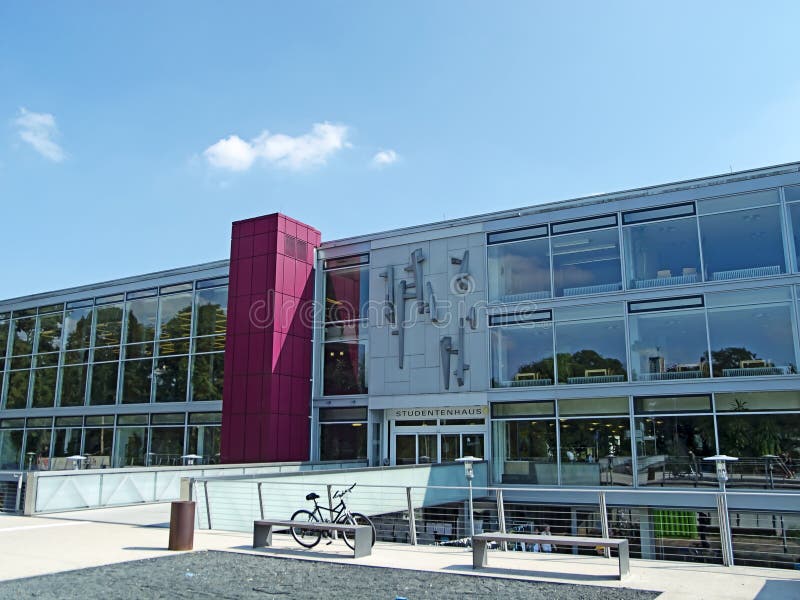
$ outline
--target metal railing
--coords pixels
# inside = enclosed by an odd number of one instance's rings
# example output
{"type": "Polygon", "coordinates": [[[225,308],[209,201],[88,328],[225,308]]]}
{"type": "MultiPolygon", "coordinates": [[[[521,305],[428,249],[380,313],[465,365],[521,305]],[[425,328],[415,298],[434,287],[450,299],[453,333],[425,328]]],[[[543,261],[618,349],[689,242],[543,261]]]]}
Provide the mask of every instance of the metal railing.
{"type": "MultiPolygon", "coordinates": [[[[323,481],[311,474],[303,478],[193,479],[191,491],[197,502],[197,524],[198,528],[251,532],[254,520],[262,518],[288,519],[298,508],[308,508],[304,495],[315,490],[323,499],[358,480],[358,485],[348,498],[350,509],[370,515],[376,528],[378,540],[415,545],[471,546],[470,531],[522,532],[595,537],[622,537],[628,539],[632,558],[791,568],[800,562],[800,511],[786,510],[785,506],[800,506],[797,495],[778,492],[727,492],[699,490],[638,490],[474,487],[473,510],[469,511],[468,487],[445,485],[401,485],[403,476],[393,475],[394,484],[363,483],[354,473],[328,473],[323,481]],[[775,496],[784,509],[762,510],[728,508],[728,501],[743,506],[751,496],[775,496]]],[[[549,552],[610,555],[607,549],[560,548],[549,544],[501,544],[497,549],[515,552],[549,552]]]]}

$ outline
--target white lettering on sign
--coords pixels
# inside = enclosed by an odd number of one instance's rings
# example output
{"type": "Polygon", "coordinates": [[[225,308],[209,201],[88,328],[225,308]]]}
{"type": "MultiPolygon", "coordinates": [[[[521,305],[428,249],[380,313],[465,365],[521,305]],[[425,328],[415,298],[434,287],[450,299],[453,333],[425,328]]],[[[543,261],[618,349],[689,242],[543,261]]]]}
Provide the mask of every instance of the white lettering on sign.
{"type": "Polygon", "coordinates": [[[414,419],[437,418],[456,418],[483,417],[488,414],[488,406],[463,406],[461,407],[453,407],[392,409],[389,412],[389,419],[414,419]]]}

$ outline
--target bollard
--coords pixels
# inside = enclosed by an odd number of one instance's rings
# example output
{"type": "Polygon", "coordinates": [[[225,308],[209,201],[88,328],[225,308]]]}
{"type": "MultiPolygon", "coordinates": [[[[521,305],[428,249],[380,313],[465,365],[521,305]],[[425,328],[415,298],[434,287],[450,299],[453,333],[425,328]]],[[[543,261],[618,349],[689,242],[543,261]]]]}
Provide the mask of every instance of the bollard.
{"type": "Polygon", "coordinates": [[[169,542],[168,549],[177,551],[193,549],[193,539],[195,515],[195,501],[173,501],[171,505],[170,525],[169,542]]]}

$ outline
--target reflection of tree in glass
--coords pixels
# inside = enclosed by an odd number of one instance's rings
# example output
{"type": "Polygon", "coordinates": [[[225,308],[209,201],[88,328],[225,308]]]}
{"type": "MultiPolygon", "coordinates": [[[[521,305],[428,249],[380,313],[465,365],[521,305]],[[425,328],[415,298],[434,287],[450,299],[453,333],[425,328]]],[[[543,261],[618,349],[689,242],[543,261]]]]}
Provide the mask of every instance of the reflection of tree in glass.
{"type": "Polygon", "coordinates": [[[563,382],[572,377],[584,377],[587,370],[605,370],[608,375],[625,375],[625,368],[622,362],[615,358],[606,358],[594,350],[584,349],[571,354],[567,353],[560,353],[557,358],[558,364],[559,381],[563,382]]]}
{"type": "MultiPolygon", "coordinates": [[[[715,350],[711,352],[712,359],[713,371],[715,376],[722,376],[722,369],[735,369],[740,367],[741,361],[755,360],[758,358],[755,352],[753,352],[743,347],[727,347],[719,350],[715,350]]],[[[703,355],[707,357],[707,352],[703,355]]]]}
{"type": "Polygon", "coordinates": [[[325,350],[327,354],[325,362],[324,377],[324,390],[325,394],[341,395],[366,393],[364,354],[359,346],[353,349],[351,344],[328,344],[325,350]],[[357,351],[357,358],[353,356],[357,351]]]}
{"type": "Polygon", "coordinates": [[[67,312],[67,328],[68,332],[66,342],[66,349],[80,349],[89,347],[92,323],[92,316],[91,309],[81,309],[80,311],[67,312]],[[76,313],[82,314],[79,318],[73,320],[76,313]]]}
{"type": "Polygon", "coordinates": [[[216,353],[214,354],[208,354],[198,355],[194,357],[194,362],[192,383],[193,393],[193,399],[197,401],[208,400],[221,400],[223,393],[223,353],[216,353]]]}
{"type": "Polygon", "coordinates": [[[133,465],[141,462],[142,450],[143,449],[142,438],[138,432],[133,432],[128,438],[125,450],[125,465],[133,465]]]}

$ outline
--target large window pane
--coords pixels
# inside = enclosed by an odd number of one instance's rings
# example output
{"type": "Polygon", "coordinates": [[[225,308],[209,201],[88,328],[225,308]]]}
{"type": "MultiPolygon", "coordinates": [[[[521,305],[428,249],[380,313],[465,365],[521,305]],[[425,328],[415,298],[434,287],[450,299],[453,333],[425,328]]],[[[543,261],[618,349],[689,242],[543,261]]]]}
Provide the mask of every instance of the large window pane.
{"type": "Polygon", "coordinates": [[[66,459],[71,456],[80,455],[81,447],[81,436],[82,430],[80,426],[75,427],[57,428],[54,431],[54,443],[51,461],[51,470],[61,470],[74,468],[66,459]]]}
{"type": "Polygon", "coordinates": [[[5,409],[21,409],[27,407],[27,401],[30,376],[30,371],[24,370],[22,371],[11,371],[8,376],[8,386],[5,409]]]}
{"type": "Polygon", "coordinates": [[[655,485],[698,486],[696,485],[718,486],[714,465],[701,459],[716,454],[713,417],[701,415],[680,415],[678,416],[658,416],[638,417],[635,421],[635,433],[638,468],[638,482],[640,486],[655,485]]]}
{"type": "Polygon", "coordinates": [[[161,297],[159,307],[160,317],[160,323],[159,338],[162,340],[180,338],[188,338],[191,334],[192,304],[192,292],[169,295],[161,297]]]}
{"type": "Polygon", "coordinates": [[[218,425],[193,425],[189,427],[189,435],[187,449],[187,453],[204,457],[198,461],[201,464],[214,464],[219,462],[220,452],[221,427],[218,425]]]}
{"type": "Polygon", "coordinates": [[[192,401],[222,401],[224,374],[224,353],[213,353],[209,354],[197,355],[192,358],[192,401]]]}
{"type": "Polygon", "coordinates": [[[489,297],[490,301],[509,302],[516,302],[549,298],[551,294],[549,239],[545,238],[526,240],[508,244],[488,246],[488,265],[489,297]]]}
{"type": "MultiPolygon", "coordinates": [[[[99,468],[111,466],[111,458],[113,443],[114,431],[111,425],[104,427],[94,427],[85,429],[84,442],[84,448],[83,452],[88,458],[88,466],[91,468],[99,468]]],[[[109,423],[113,423],[113,417],[107,417],[109,423]]]]}
{"type": "Polygon", "coordinates": [[[774,375],[787,375],[797,373],[794,343],[794,317],[791,305],[787,303],[713,308],[708,311],[713,373],[716,377],[774,375]]]}
{"type": "Polygon", "coordinates": [[[49,469],[49,463],[51,436],[51,429],[27,429],[25,436],[25,447],[24,445],[25,459],[24,464],[26,469],[36,469],[45,470],[49,469]]]}
{"type": "Polygon", "coordinates": [[[113,304],[111,305],[100,306],[95,309],[96,313],[96,322],[94,344],[96,347],[109,346],[119,346],[121,342],[123,311],[123,304],[113,304]]]}
{"type": "Polygon", "coordinates": [[[96,364],[92,366],[92,378],[89,402],[90,405],[108,405],[116,403],[116,398],[119,366],[117,362],[96,364]]]}
{"type": "Polygon", "coordinates": [[[757,277],[779,274],[785,272],[785,263],[779,209],[778,205],[759,208],[704,216],[700,216],[701,241],[705,265],[706,276],[707,280],[727,280],[748,277],[757,277]]]}
{"type": "Polygon", "coordinates": [[[794,248],[797,268],[800,269],[800,202],[796,202],[788,205],[788,210],[790,219],[792,226],[792,232],[794,244],[794,248]]]}
{"type": "Polygon", "coordinates": [[[338,423],[334,424],[320,424],[320,460],[348,460],[367,459],[367,427],[365,423],[338,423]]]}
{"type": "Polygon", "coordinates": [[[156,381],[156,402],[185,402],[187,399],[187,392],[189,356],[179,356],[158,359],[154,373],[156,381]]]}
{"type": "Polygon", "coordinates": [[[65,350],[74,350],[86,348],[90,346],[92,323],[92,314],[93,308],[79,308],[66,311],[64,322],[65,336],[65,350]]]}
{"type": "Polygon", "coordinates": [[[715,407],[717,412],[773,411],[778,410],[800,412],[800,389],[795,391],[763,392],[749,392],[719,393],[715,394],[715,407]]]}
{"type": "Polygon", "coordinates": [[[362,342],[339,342],[337,343],[327,343],[323,345],[324,380],[323,385],[323,395],[329,395],[367,394],[367,389],[365,363],[366,355],[366,344],[362,342]]]}
{"type": "Polygon", "coordinates": [[[493,421],[493,460],[494,480],[507,484],[528,484],[557,485],[556,440],[556,422],[552,420],[526,420],[524,421],[493,421]]]}
{"type": "Polygon", "coordinates": [[[0,470],[15,470],[21,468],[22,456],[22,452],[23,430],[0,429],[0,470]]]}
{"type": "Polygon", "coordinates": [[[8,342],[10,322],[10,318],[4,317],[0,317],[0,358],[6,356],[8,342]]]}
{"type": "Polygon", "coordinates": [[[114,456],[113,463],[114,467],[139,466],[144,466],[146,461],[148,427],[117,427],[116,436],[114,447],[114,456]]]}
{"type": "Polygon", "coordinates": [[[149,342],[155,340],[155,335],[157,315],[158,298],[152,297],[134,300],[127,303],[126,310],[127,327],[126,342],[131,343],[149,342]]]}
{"type": "Polygon", "coordinates": [[[700,280],[701,267],[696,217],[650,223],[623,228],[626,259],[628,288],[636,289],[695,283],[700,280]]]}
{"type": "Polygon", "coordinates": [[[703,311],[689,310],[683,311],[631,315],[629,319],[631,349],[632,375],[634,380],[652,381],[708,377],[710,373],[707,357],[706,321],[703,311]]]}
{"type": "Polygon", "coordinates": [[[491,329],[492,353],[492,387],[520,387],[536,385],[552,385],[554,378],[553,351],[553,328],[551,323],[541,323],[524,326],[496,328],[491,329]]]}
{"type": "Polygon", "coordinates": [[[555,296],[568,296],[609,292],[621,289],[621,267],[618,232],[616,228],[607,230],[587,231],[568,235],[556,236],[551,239],[552,248],[555,292],[555,296]]]}
{"type": "Polygon", "coordinates": [[[325,272],[325,287],[326,311],[325,318],[327,322],[351,320],[362,318],[367,318],[367,304],[369,300],[369,270],[367,266],[346,268],[325,272]]]}
{"type": "Polygon", "coordinates": [[[32,406],[36,408],[44,408],[53,407],[55,403],[56,391],[57,368],[44,368],[33,370],[33,379],[32,406]]]}
{"type": "Polygon", "coordinates": [[[142,360],[132,360],[123,362],[123,376],[122,404],[135,403],[146,403],[150,401],[150,395],[152,371],[152,359],[146,359],[142,360]]]}
{"type": "Polygon", "coordinates": [[[155,427],[151,429],[151,446],[148,463],[155,466],[166,465],[180,465],[183,454],[184,438],[184,427],[155,427]]]}
{"type": "Polygon", "coordinates": [[[228,287],[199,290],[196,293],[196,336],[215,335],[220,334],[224,336],[226,329],[228,287]]]}
{"type": "Polygon", "coordinates": [[[627,380],[625,329],[623,318],[606,319],[557,323],[556,328],[556,344],[558,379],[559,383],[581,384],[621,382],[627,380]]]}
{"type": "Polygon", "coordinates": [[[61,348],[61,341],[63,324],[62,319],[62,312],[39,316],[38,338],[37,353],[58,352],[61,348]]]}
{"type": "Polygon", "coordinates": [[[628,486],[633,484],[632,459],[630,436],[630,422],[628,418],[618,418],[599,417],[586,419],[560,419],[561,471],[561,485],[617,485],[628,486]]]}
{"type": "Polygon", "coordinates": [[[13,340],[12,353],[15,356],[27,355],[33,353],[36,317],[29,317],[27,318],[17,318],[12,321],[13,340]]]}
{"type": "Polygon", "coordinates": [[[769,488],[800,487],[800,480],[795,478],[795,472],[800,461],[800,414],[777,414],[773,415],[727,415],[718,417],[718,428],[720,439],[720,450],[723,454],[738,457],[739,461],[729,465],[729,486],[769,488]]]}
{"type": "Polygon", "coordinates": [[[60,402],[60,406],[83,406],[85,401],[85,396],[88,372],[88,365],[75,365],[73,366],[67,366],[62,369],[62,378],[60,402]]]}

